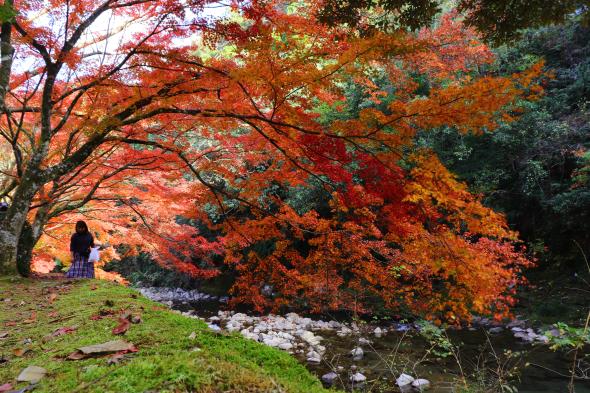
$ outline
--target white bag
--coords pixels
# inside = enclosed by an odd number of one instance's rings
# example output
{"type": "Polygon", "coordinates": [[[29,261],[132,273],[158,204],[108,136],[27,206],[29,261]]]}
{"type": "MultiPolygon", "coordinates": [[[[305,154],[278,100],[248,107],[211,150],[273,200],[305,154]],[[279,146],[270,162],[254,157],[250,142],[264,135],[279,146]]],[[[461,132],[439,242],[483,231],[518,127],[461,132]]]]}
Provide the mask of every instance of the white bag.
{"type": "Polygon", "coordinates": [[[99,255],[98,247],[93,247],[95,248],[91,248],[91,249],[88,260],[90,262],[98,262],[100,258],[100,253],[99,255]]]}

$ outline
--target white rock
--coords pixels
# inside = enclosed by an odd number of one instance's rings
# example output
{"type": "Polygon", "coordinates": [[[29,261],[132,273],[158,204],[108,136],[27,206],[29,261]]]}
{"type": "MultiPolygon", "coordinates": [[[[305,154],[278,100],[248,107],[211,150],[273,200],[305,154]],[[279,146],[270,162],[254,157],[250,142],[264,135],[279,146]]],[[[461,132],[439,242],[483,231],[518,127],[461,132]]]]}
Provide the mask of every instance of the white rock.
{"type": "Polygon", "coordinates": [[[354,360],[359,360],[363,358],[364,354],[364,352],[362,348],[360,347],[356,347],[350,352],[353,357],[354,360]]]}
{"type": "Polygon", "coordinates": [[[547,336],[543,335],[540,335],[536,337],[536,340],[546,344],[549,343],[549,338],[547,336]]]}
{"type": "Polygon", "coordinates": [[[413,383],[415,379],[411,376],[407,374],[403,373],[396,379],[397,386],[402,387],[412,384],[412,381],[413,383]]]}
{"type": "Polygon", "coordinates": [[[299,315],[296,313],[292,312],[285,315],[286,318],[291,321],[297,321],[299,319],[299,315]]]}
{"type": "Polygon", "coordinates": [[[307,362],[317,364],[321,363],[321,355],[318,353],[312,350],[307,353],[307,362]]]}
{"type": "Polygon", "coordinates": [[[300,338],[304,341],[305,341],[310,345],[315,346],[313,345],[318,345],[321,340],[321,337],[317,336],[315,336],[312,332],[308,331],[304,331],[301,335],[300,333],[300,338]]]}
{"type": "Polygon", "coordinates": [[[292,344],[288,342],[284,342],[280,344],[279,343],[278,348],[279,348],[283,350],[291,350],[293,348],[293,344],[292,344]]]}
{"type": "Polygon", "coordinates": [[[342,326],[338,332],[337,333],[338,336],[341,337],[343,337],[352,334],[352,330],[345,326],[342,326]]]}
{"type": "Polygon", "coordinates": [[[29,382],[33,384],[37,383],[44,377],[47,372],[47,370],[41,367],[35,366],[29,366],[24,369],[21,372],[18,376],[17,379],[18,382],[29,382]]]}
{"type": "Polygon", "coordinates": [[[376,337],[380,337],[383,333],[382,329],[380,327],[376,327],[373,332],[376,337]]]}
{"type": "Polygon", "coordinates": [[[338,376],[339,375],[334,372],[329,372],[329,373],[322,375],[321,379],[326,385],[331,386],[338,377],[338,376]]]}
{"type": "Polygon", "coordinates": [[[278,347],[282,342],[276,339],[270,338],[272,339],[267,339],[263,340],[263,343],[268,346],[273,347],[278,347]]]}
{"type": "Polygon", "coordinates": [[[525,324],[526,322],[522,320],[516,319],[514,319],[506,325],[506,328],[512,328],[517,327],[521,328],[526,325],[525,324]]]}
{"type": "Polygon", "coordinates": [[[421,392],[430,388],[430,381],[429,381],[425,379],[416,379],[411,383],[412,387],[421,392]]]}
{"type": "Polygon", "coordinates": [[[366,381],[367,379],[362,373],[358,372],[357,372],[350,377],[350,381],[353,383],[362,383],[366,381]]]}

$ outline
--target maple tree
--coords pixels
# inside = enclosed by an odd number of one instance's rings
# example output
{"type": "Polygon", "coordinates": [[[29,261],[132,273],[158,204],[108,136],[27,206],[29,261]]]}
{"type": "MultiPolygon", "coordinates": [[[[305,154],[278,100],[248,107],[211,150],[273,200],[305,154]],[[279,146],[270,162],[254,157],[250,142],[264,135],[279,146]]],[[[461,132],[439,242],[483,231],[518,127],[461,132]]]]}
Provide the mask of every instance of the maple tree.
{"type": "Polygon", "coordinates": [[[402,30],[365,36],[345,27],[329,27],[318,23],[314,15],[320,4],[238,3],[231,5],[239,18],[213,21],[201,16],[205,1],[106,1],[98,5],[91,1],[52,2],[51,7],[29,2],[11,2],[15,13],[2,24],[2,62],[0,66],[1,145],[13,154],[4,170],[1,194],[10,196],[13,203],[0,225],[0,269],[13,272],[19,248],[37,246],[37,261],[56,256],[65,257],[69,223],[85,216],[107,243],[141,247],[187,274],[208,277],[217,273],[206,265],[211,255],[218,254],[239,274],[233,289],[236,301],[248,301],[260,308],[299,304],[316,310],[354,305],[360,311],[370,307],[366,300],[378,296],[389,309],[406,305],[433,318],[455,320],[468,317],[470,311],[506,314],[521,269],[530,264],[512,244],[518,237],[507,228],[504,218],[486,207],[446,170],[433,153],[412,147],[416,132],[447,125],[464,132],[478,133],[495,128],[499,119],[509,120],[519,97],[535,97],[539,92],[534,82],[541,72],[542,63],[513,76],[472,78],[470,70],[493,60],[488,48],[450,14],[437,29],[411,34],[402,30]],[[353,79],[375,103],[354,117],[324,122],[316,109],[322,104],[339,112],[346,101],[343,85],[353,79]],[[310,208],[297,211],[282,194],[294,188],[318,188],[328,209],[310,208]],[[219,236],[206,238],[179,216],[206,224],[219,236]],[[429,76],[429,93],[417,95],[418,84],[410,75],[416,72],[429,76]],[[390,91],[383,91],[370,78],[379,73],[389,81],[390,91]],[[18,240],[30,225],[27,245],[18,240]],[[96,26],[111,22],[116,26],[105,31],[96,26]],[[270,296],[262,289],[269,284],[275,292],[270,296]],[[198,266],[192,262],[197,258],[206,261],[198,266]],[[210,50],[223,46],[224,54],[210,50]]]}

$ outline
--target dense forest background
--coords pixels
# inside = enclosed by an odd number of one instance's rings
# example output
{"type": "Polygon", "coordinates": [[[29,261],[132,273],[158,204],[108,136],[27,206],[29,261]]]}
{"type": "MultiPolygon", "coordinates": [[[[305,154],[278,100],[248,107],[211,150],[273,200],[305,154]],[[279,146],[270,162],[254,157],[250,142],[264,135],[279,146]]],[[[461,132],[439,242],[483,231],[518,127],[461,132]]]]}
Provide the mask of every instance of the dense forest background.
{"type": "Polygon", "coordinates": [[[541,59],[546,61],[546,70],[552,76],[545,84],[545,96],[537,102],[526,102],[526,110],[515,122],[504,125],[494,132],[479,136],[461,135],[451,129],[446,128],[422,137],[424,145],[433,147],[451,170],[467,181],[474,192],[482,194],[486,204],[505,213],[511,226],[518,231],[538,258],[539,268],[570,273],[585,269],[582,251],[586,251],[590,245],[590,156],[588,152],[590,141],[590,30],[574,18],[561,26],[555,26],[526,31],[521,39],[512,45],[497,48],[498,60],[492,69],[483,71],[504,74],[515,72],[541,59]]]}

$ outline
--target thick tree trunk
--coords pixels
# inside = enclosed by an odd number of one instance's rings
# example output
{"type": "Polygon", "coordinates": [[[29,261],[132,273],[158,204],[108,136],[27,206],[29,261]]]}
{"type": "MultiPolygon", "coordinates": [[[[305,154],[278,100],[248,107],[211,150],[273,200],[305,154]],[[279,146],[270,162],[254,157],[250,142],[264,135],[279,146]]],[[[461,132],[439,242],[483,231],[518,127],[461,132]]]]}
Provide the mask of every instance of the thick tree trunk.
{"type": "Polygon", "coordinates": [[[13,201],[0,224],[0,274],[13,274],[17,272],[17,264],[18,244],[22,229],[27,220],[27,216],[33,199],[38,189],[37,184],[41,184],[40,182],[32,181],[32,177],[27,173],[23,178],[20,185],[16,189],[13,197],[13,201]]]}
{"type": "Polygon", "coordinates": [[[46,225],[49,218],[49,212],[52,207],[49,203],[38,208],[36,212],[32,225],[27,221],[24,223],[18,243],[17,250],[17,259],[16,263],[18,272],[21,276],[26,277],[30,276],[31,270],[32,255],[35,246],[41,237],[43,229],[46,225]]]}
{"type": "Polygon", "coordinates": [[[18,237],[16,233],[8,228],[4,228],[4,224],[0,228],[0,275],[12,275],[17,273],[16,268],[16,260],[18,237]]]}
{"type": "Polygon", "coordinates": [[[31,272],[31,264],[33,249],[39,238],[35,236],[32,227],[27,220],[23,226],[18,242],[17,249],[16,264],[18,273],[24,277],[29,277],[31,272]]]}

